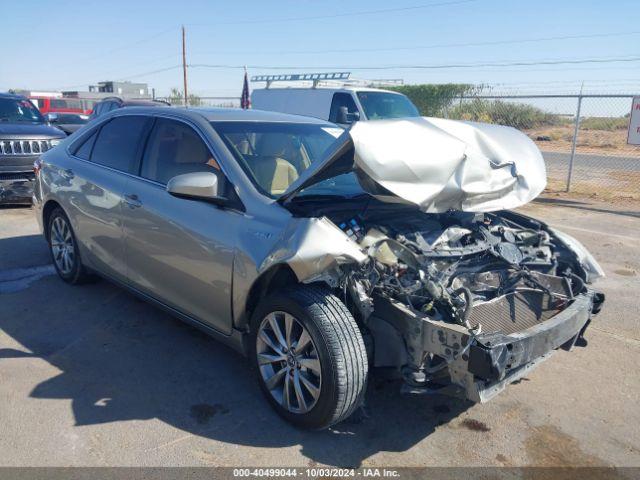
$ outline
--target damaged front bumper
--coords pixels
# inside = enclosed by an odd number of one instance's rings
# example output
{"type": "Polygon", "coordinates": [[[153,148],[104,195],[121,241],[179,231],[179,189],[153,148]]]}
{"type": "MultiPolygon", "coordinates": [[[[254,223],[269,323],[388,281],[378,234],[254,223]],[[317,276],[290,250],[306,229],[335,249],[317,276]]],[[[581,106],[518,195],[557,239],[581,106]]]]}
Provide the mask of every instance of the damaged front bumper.
{"type": "Polygon", "coordinates": [[[521,378],[546,359],[558,348],[569,350],[582,338],[593,314],[598,313],[604,300],[604,295],[591,289],[575,297],[569,306],[551,318],[522,331],[506,335],[501,333],[482,333],[474,334],[461,325],[435,321],[427,316],[414,313],[399,303],[385,298],[376,301],[376,314],[394,327],[401,334],[406,345],[408,370],[420,373],[411,378],[425,378],[423,383],[408,382],[406,390],[412,393],[443,393],[465,398],[474,402],[484,403],[499,393],[508,385],[521,378]],[[424,361],[429,353],[445,361],[435,373],[430,372],[424,361]],[[448,373],[446,382],[443,373],[448,373]]]}
{"type": "Polygon", "coordinates": [[[0,204],[30,204],[32,200],[34,179],[34,175],[31,171],[27,173],[14,174],[0,173],[0,204]]]}

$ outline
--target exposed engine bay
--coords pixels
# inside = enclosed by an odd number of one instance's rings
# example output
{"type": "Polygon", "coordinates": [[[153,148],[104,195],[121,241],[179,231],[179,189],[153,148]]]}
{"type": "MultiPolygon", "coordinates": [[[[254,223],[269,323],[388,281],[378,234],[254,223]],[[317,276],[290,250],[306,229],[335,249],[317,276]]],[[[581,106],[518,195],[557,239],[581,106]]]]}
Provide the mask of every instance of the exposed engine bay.
{"type": "Polygon", "coordinates": [[[368,296],[375,293],[403,302],[413,311],[427,314],[435,319],[485,331],[497,330],[506,333],[516,331],[536,320],[546,318],[563,309],[574,296],[584,290],[584,281],[552,252],[553,244],[548,232],[524,227],[492,214],[454,213],[433,215],[428,218],[385,220],[384,225],[371,221],[361,226],[356,218],[339,225],[366,250],[370,260],[364,270],[352,275],[351,289],[356,281],[360,282],[368,296]],[[515,312],[522,313],[528,309],[529,313],[524,320],[515,312]],[[499,319],[494,316],[502,309],[504,318],[499,319]]]}
{"type": "Polygon", "coordinates": [[[367,254],[367,260],[359,265],[342,265],[338,286],[345,300],[370,332],[375,367],[394,367],[404,379],[407,388],[416,393],[462,389],[466,398],[484,402],[503,389],[505,385],[521,377],[548,354],[547,350],[560,347],[571,348],[584,333],[592,312],[596,313],[604,298],[587,288],[589,274],[572,251],[543,224],[512,212],[488,213],[453,212],[434,214],[398,209],[395,215],[372,211],[357,215],[330,215],[331,220],[367,254]],[[542,336],[529,334],[565,312],[569,315],[572,305],[585,311],[570,329],[564,328],[542,336]],[[546,347],[537,346],[541,341],[546,347]]]}

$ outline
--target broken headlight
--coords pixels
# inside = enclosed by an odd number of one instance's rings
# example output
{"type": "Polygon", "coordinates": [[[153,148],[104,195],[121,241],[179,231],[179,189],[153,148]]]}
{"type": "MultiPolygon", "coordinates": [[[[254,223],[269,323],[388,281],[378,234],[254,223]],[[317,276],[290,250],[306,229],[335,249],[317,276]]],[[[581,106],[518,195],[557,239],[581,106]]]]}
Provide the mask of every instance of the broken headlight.
{"type": "Polygon", "coordinates": [[[605,273],[593,256],[590,253],[577,239],[563,232],[549,228],[553,235],[557,238],[569,249],[574,253],[585,272],[587,283],[592,283],[599,278],[605,277],[605,273]]]}

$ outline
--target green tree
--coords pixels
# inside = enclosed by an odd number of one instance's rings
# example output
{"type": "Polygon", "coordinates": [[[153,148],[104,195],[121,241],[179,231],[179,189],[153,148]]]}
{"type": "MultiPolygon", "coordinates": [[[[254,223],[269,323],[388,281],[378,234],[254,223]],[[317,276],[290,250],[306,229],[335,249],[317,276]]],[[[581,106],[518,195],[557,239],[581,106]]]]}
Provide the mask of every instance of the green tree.
{"type": "Polygon", "coordinates": [[[415,85],[404,85],[384,88],[405,94],[416,106],[422,116],[438,116],[443,117],[456,99],[466,95],[471,95],[480,93],[484,87],[467,84],[419,84],[415,85]]]}
{"type": "MultiPolygon", "coordinates": [[[[171,88],[169,96],[167,97],[167,101],[173,105],[180,105],[184,104],[184,92],[175,87],[171,88]]],[[[202,105],[202,99],[198,95],[192,94],[188,94],[188,106],[198,106],[202,105]]]]}
{"type": "Polygon", "coordinates": [[[448,118],[489,123],[511,126],[518,129],[529,129],[544,126],[553,126],[561,123],[561,117],[555,114],[546,112],[539,108],[528,104],[516,102],[508,102],[500,100],[489,100],[477,98],[469,101],[462,102],[450,109],[448,118]]]}

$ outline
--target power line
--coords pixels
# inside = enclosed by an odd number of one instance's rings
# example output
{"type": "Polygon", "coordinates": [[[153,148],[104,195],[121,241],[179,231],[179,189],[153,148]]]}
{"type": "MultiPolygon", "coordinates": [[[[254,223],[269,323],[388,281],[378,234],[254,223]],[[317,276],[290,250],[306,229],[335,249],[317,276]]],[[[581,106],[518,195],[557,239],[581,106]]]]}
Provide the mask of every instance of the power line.
{"type": "Polygon", "coordinates": [[[122,81],[123,80],[127,80],[153,74],[160,73],[180,68],[182,68],[182,65],[175,65],[168,67],[159,69],[146,72],[132,75],[124,77],[120,77],[118,80],[122,81]]]}
{"type": "MultiPolygon", "coordinates": [[[[258,65],[248,65],[247,68],[255,69],[274,70],[371,70],[415,69],[424,70],[430,69],[439,70],[463,68],[494,68],[514,66],[552,65],[597,63],[628,62],[640,61],[640,57],[624,57],[620,58],[605,58],[562,60],[552,60],[528,62],[507,62],[487,63],[435,65],[357,66],[280,66],[258,65]]],[[[179,64],[158,69],[120,77],[116,80],[128,80],[181,68],[183,66],[179,64]]],[[[203,64],[187,64],[191,68],[236,69],[243,69],[245,65],[203,64]]],[[[57,89],[62,90],[82,87],[92,82],[87,82],[77,85],[57,87],[57,89]]]]}
{"type": "Polygon", "coordinates": [[[415,46],[386,47],[345,49],[321,50],[264,51],[256,52],[255,50],[247,51],[218,51],[194,52],[193,55],[214,54],[246,54],[250,53],[267,54],[322,54],[345,53],[368,52],[399,51],[446,48],[488,46],[511,44],[533,43],[543,41],[566,40],[597,38],[627,36],[640,34],[640,30],[627,32],[587,34],[544,37],[521,39],[502,40],[479,42],[459,43],[439,44],[415,46]]]}
{"type": "Polygon", "coordinates": [[[214,26],[227,25],[250,24],[277,23],[300,21],[304,21],[346,17],[380,14],[431,8],[437,7],[450,6],[473,3],[481,0],[454,0],[434,3],[414,5],[412,6],[360,11],[334,14],[284,18],[272,19],[241,20],[209,23],[198,23],[184,24],[187,26],[214,26]]]}
{"type": "MultiPolygon", "coordinates": [[[[387,70],[418,69],[416,70],[441,69],[474,68],[479,67],[498,67],[521,66],[575,64],[598,63],[633,62],[640,61],[640,56],[631,57],[575,59],[553,60],[491,62],[483,63],[462,63],[442,64],[420,65],[394,65],[372,66],[286,66],[260,65],[248,65],[247,68],[270,70],[383,70],[387,70]]],[[[236,69],[244,68],[244,65],[210,64],[190,64],[189,66],[195,68],[236,69]]]]}
{"type": "Polygon", "coordinates": [[[124,50],[129,50],[131,47],[143,44],[151,41],[167,33],[177,31],[176,27],[172,27],[155,33],[149,36],[144,37],[140,39],[126,44],[118,47],[116,47],[84,59],[79,60],[80,62],[84,62],[93,60],[105,57],[117,52],[124,50]]]}
{"type": "MultiPolygon", "coordinates": [[[[164,72],[176,69],[178,68],[182,68],[182,65],[175,65],[159,69],[130,75],[121,77],[116,77],[115,81],[123,81],[164,72]]],[[[93,81],[89,81],[80,84],[55,87],[55,90],[67,90],[84,87],[93,81]]]]}

